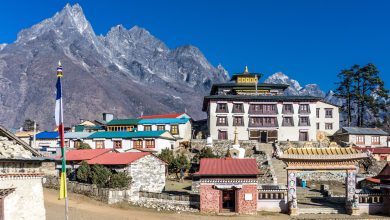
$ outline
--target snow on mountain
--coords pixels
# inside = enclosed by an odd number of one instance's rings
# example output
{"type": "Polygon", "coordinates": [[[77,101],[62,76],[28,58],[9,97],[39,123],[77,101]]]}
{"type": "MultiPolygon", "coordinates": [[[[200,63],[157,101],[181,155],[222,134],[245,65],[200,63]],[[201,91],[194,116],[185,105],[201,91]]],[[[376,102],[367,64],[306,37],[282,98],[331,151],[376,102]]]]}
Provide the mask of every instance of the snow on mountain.
{"type": "Polygon", "coordinates": [[[101,112],[112,112],[118,117],[137,117],[142,112],[146,114],[177,112],[184,112],[188,108],[188,113],[196,119],[205,117],[200,107],[202,103],[204,95],[208,94],[213,83],[224,82],[228,81],[228,75],[225,69],[221,66],[214,67],[197,47],[189,45],[174,48],[170,48],[144,28],[136,26],[128,29],[121,25],[114,26],[106,35],[96,36],[91,25],[85,17],[81,8],[78,4],[72,6],[68,4],[52,17],[19,32],[17,39],[14,43],[0,47],[0,123],[8,127],[19,127],[25,118],[32,118],[37,120],[43,129],[49,129],[54,125],[52,117],[53,113],[55,86],[55,70],[57,62],[61,60],[64,69],[63,86],[64,92],[65,120],[67,125],[77,123],[80,118],[96,119],[101,117],[101,112]]]}

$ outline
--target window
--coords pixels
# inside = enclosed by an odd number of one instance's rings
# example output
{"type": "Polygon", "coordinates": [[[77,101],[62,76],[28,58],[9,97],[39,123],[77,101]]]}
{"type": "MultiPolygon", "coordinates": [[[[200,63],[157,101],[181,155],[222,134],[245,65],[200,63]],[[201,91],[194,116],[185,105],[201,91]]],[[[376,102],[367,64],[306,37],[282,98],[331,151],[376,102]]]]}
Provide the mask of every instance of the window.
{"type": "Polygon", "coordinates": [[[282,113],[285,114],[293,114],[293,105],[291,104],[285,104],[283,105],[283,109],[282,113]]]}
{"type": "Polygon", "coordinates": [[[243,104],[239,103],[234,103],[233,106],[233,111],[231,112],[236,113],[244,113],[243,104]]]}
{"type": "Polygon", "coordinates": [[[157,125],[157,129],[158,131],[165,130],[165,125],[157,125]]]}
{"type": "Polygon", "coordinates": [[[76,140],[75,142],[74,140],[74,148],[79,149],[82,142],[80,140],[76,140]]]}
{"type": "Polygon", "coordinates": [[[293,117],[284,117],[283,119],[282,126],[294,126],[293,119],[293,117]]]}
{"type": "Polygon", "coordinates": [[[243,117],[233,117],[233,126],[244,126],[244,124],[243,117]]]}
{"type": "Polygon", "coordinates": [[[176,135],[177,135],[179,134],[179,130],[178,125],[171,125],[171,131],[170,129],[171,134],[176,135]]]}
{"type": "Polygon", "coordinates": [[[227,119],[227,117],[222,117],[218,116],[217,119],[217,126],[228,126],[227,119]]]}
{"type": "Polygon", "coordinates": [[[146,148],[155,148],[155,140],[146,140],[145,142],[146,148]]]}
{"type": "Polygon", "coordinates": [[[277,114],[277,109],[275,104],[251,104],[250,106],[249,113],[252,114],[277,114]]]}
{"type": "Polygon", "coordinates": [[[215,112],[220,113],[228,113],[228,110],[227,103],[218,103],[217,106],[217,111],[215,112]]]}
{"type": "Polygon", "coordinates": [[[333,118],[333,109],[325,109],[325,118],[333,118]]]}
{"type": "Polygon", "coordinates": [[[320,108],[316,108],[316,118],[319,118],[320,116],[320,108]]]}
{"type": "Polygon", "coordinates": [[[138,149],[142,149],[143,147],[143,141],[141,140],[134,140],[133,143],[133,148],[138,149]]]}
{"type": "Polygon", "coordinates": [[[356,144],[365,144],[365,139],[363,135],[360,135],[356,136],[356,144]]]}
{"type": "Polygon", "coordinates": [[[308,141],[308,132],[306,131],[300,131],[299,134],[299,141],[308,141]]]}
{"type": "Polygon", "coordinates": [[[118,148],[122,148],[122,141],[120,140],[117,140],[113,141],[113,148],[117,149],[118,148]]]}
{"type": "Polygon", "coordinates": [[[309,104],[300,104],[299,107],[299,113],[302,114],[306,114],[310,113],[310,109],[309,104]]]}
{"type": "Polygon", "coordinates": [[[227,138],[227,131],[223,131],[219,130],[218,133],[218,139],[221,140],[226,140],[227,138]]]}
{"type": "Polygon", "coordinates": [[[325,123],[325,130],[332,130],[333,128],[333,124],[331,123],[325,123]]]}
{"type": "Polygon", "coordinates": [[[379,145],[380,143],[380,137],[378,136],[372,136],[371,141],[372,145],[379,145]]]}
{"type": "Polygon", "coordinates": [[[152,130],[152,126],[150,125],[144,125],[144,131],[151,131],[152,130]]]}
{"type": "Polygon", "coordinates": [[[249,120],[249,127],[276,127],[278,126],[277,119],[273,117],[251,117],[249,120]]]}
{"type": "Polygon", "coordinates": [[[97,149],[104,149],[105,148],[104,143],[104,141],[102,140],[100,141],[95,141],[96,150],[97,149]]]}
{"type": "Polygon", "coordinates": [[[320,123],[316,123],[316,127],[318,131],[320,128],[320,123]]]}
{"type": "Polygon", "coordinates": [[[310,126],[310,124],[309,117],[300,117],[299,120],[299,126],[310,126]]]}

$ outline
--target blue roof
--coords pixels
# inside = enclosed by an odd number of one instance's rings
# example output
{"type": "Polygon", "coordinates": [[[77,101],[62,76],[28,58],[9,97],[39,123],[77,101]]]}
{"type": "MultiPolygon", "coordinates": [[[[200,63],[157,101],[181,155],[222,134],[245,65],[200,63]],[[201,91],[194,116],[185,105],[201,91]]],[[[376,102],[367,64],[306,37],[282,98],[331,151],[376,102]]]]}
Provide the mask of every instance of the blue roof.
{"type": "Polygon", "coordinates": [[[107,131],[103,132],[96,132],[88,136],[89,139],[100,138],[146,138],[157,138],[159,137],[167,131],[138,131],[134,132],[124,131],[107,131]]]}
{"type": "Polygon", "coordinates": [[[58,132],[56,131],[54,132],[41,132],[36,135],[36,139],[57,139],[58,137],[58,132]]]}
{"type": "Polygon", "coordinates": [[[191,119],[189,118],[158,118],[154,119],[142,119],[137,123],[140,124],[182,124],[186,123],[191,119]]]}

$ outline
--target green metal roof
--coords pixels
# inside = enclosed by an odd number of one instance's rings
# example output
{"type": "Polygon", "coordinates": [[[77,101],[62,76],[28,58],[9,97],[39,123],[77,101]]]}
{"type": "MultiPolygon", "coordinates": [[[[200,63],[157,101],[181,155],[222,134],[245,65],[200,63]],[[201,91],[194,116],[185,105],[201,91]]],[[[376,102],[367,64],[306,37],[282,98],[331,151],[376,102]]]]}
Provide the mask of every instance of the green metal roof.
{"type": "Polygon", "coordinates": [[[116,125],[137,125],[140,120],[141,119],[114,119],[110,121],[106,124],[109,126],[116,125]]]}
{"type": "Polygon", "coordinates": [[[126,139],[137,138],[158,138],[160,137],[166,139],[168,138],[160,136],[163,134],[168,131],[139,131],[135,132],[121,131],[114,131],[110,132],[104,131],[106,132],[96,132],[87,137],[89,138],[87,139],[101,138],[105,138],[109,139],[116,138],[122,138],[126,139]]]}

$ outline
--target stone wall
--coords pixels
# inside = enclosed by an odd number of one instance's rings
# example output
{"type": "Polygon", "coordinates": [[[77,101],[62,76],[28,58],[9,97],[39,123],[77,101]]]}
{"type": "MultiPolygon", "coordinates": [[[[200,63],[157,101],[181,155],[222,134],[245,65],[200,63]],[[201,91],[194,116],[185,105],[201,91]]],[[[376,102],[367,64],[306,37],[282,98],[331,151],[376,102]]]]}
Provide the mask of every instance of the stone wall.
{"type": "Polygon", "coordinates": [[[42,183],[42,177],[6,177],[0,179],[0,189],[15,188],[15,191],[8,195],[4,200],[4,219],[20,219],[39,220],[46,219],[45,212],[43,192],[42,183]]]}
{"type": "Polygon", "coordinates": [[[237,190],[236,193],[236,199],[235,197],[236,205],[236,212],[240,214],[255,214],[257,210],[257,185],[243,185],[243,187],[242,188],[237,190]]]}
{"type": "Polygon", "coordinates": [[[129,173],[132,178],[132,188],[136,189],[139,191],[154,192],[161,193],[165,186],[165,163],[159,159],[152,155],[148,155],[144,157],[139,159],[134,162],[127,168],[129,173]]]}
{"type": "MultiPolygon", "coordinates": [[[[90,184],[81,183],[73,181],[67,181],[67,188],[68,192],[71,192],[88,196],[102,202],[109,204],[113,204],[121,202],[130,200],[137,195],[132,189],[118,189],[102,188],[98,188],[96,185],[90,184]]],[[[55,177],[46,177],[44,181],[44,187],[56,189],[59,189],[60,185],[59,182],[59,178],[55,177]]]]}
{"type": "MultiPolygon", "coordinates": [[[[228,149],[233,145],[233,141],[231,140],[213,140],[213,144],[212,149],[214,154],[221,156],[225,156],[228,149]]],[[[245,155],[246,157],[250,156],[255,152],[253,151],[258,151],[259,147],[257,141],[250,140],[248,141],[239,141],[241,147],[245,149],[246,150],[245,155]]],[[[191,142],[191,148],[193,149],[200,150],[206,146],[206,140],[204,139],[192,139],[191,142]]]]}
{"type": "Polygon", "coordinates": [[[134,204],[142,207],[151,208],[157,209],[158,211],[162,210],[173,211],[181,211],[194,212],[198,212],[199,204],[199,195],[187,195],[189,194],[174,195],[166,193],[161,193],[139,192],[139,198],[134,204]]]}
{"type": "Polygon", "coordinates": [[[200,185],[200,211],[204,213],[218,213],[220,210],[220,203],[221,195],[222,191],[213,188],[213,185],[207,185],[204,184],[200,185]]]}

